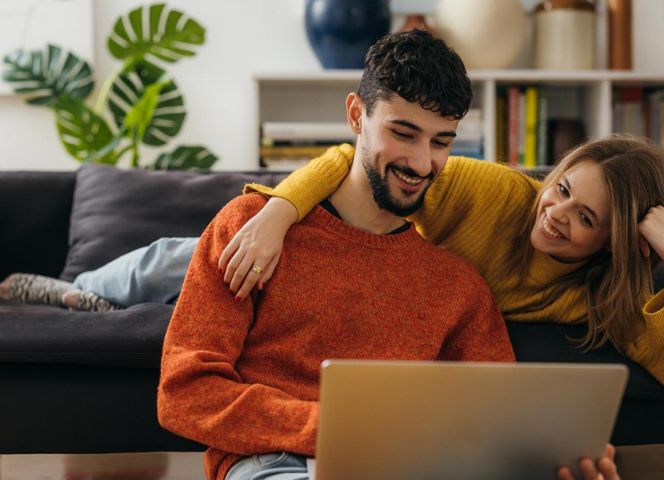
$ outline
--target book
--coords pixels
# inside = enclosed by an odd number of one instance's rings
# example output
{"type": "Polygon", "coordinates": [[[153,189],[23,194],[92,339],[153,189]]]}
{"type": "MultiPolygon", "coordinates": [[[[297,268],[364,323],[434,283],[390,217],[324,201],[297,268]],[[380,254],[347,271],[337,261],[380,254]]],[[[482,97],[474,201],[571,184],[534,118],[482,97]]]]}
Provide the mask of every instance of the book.
{"type": "Polygon", "coordinates": [[[508,111],[508,163],[512,166],[518,166],[519,162],[519,87],[510,87],[508,90],[508,103],[507,107],[508,111]]]}
{"type": "Polygon", "coordinates": [[[505,96],[500,94],[497,96],[496,109],[496,138],[495,142],[496,148],[496,161],[503,163],[507,162],[506,141],[506,101],[505,96]]]}
{"type": "Polygon", "coordinates": [[[292,145],[288,146],[274,146],[270,147],[262,146],[260,149],[260,158],[307,158],[311,159],[323,155],[332,145],[322,145],[318,146],[314,145],[292,145]]]}
{"type": "Polygon", "coordinates": [[[549,141],[548,136],[548,109],[549,107],[545,89],[540,89],[538,103],[537,134],[537,165],[542,166],[549,165],[548,150],[548,145],[549,141]]]}
{"type": "Polygon", "coordinates": [[[335,143],[349,142],[353,142],[356,136],[352,131],[346,122],[264,122],[261,126],[263,140],[263,144],[269,143],[269,140],[274,141],[282,140],[299,141],[323,141],[335,143]]]}
{"type": "Polygon", "coordinates": [[[267,170],[272,171],[289,172],[297,169],[307,164],[311,159],[300,158],[302,159],[264,159],[262,162],[262,167],[267,170]]]}
{"type": "Polygon", "coordinates": [[[525,92],[522,90],[519,91],[518,116],[518,165],[524,165],[525,143],[525,92]]]}
{"type": "Polygon", "coordinates": [[[524,143],[524,160],[523,165],[531,169],[537,165],[537,135],[538,105],[538,89],[534,87],[527,87],[525,91],[525,120],[524,143]]]}
{"type": "Polygon", "coordinates": [[[647,110],[646,115],[647,121],[647,125],[646,129],[648,137],[656,144],[661,144],[662,140],[662,136],[661,132],[662,128],[662,104],[664,101],[664,90],[655,90],[648,95],[648,99],[646,105],[647,110]]]}
{"type": "Polygon", "coordinates": [[[483,138],[483,128],[482,113],[480,109],[471,109],[459,123],[457,130],[457,134],[455,142],[474,142],[481,143],[483,138]]]}
{"type": "Polygon", "coordinates": [[[616,102],[614,106],[614,131],[621,133],[625,133],[641,137],[645,136],[648,132],[646,130],[646,114],[643,96],[643,89],[639,87],[623,87],[616,90],[616,102]]]}

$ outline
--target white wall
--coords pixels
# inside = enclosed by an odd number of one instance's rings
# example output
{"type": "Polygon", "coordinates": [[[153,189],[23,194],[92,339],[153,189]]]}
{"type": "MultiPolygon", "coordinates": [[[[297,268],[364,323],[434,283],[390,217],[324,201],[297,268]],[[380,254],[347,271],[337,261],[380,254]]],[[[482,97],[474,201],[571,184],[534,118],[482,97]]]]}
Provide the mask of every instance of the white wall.
{"type": "MultiPolygon", "coordinates": [[[[167,4],[184,11],[202,23],[207,28],[207,41],[195,57],[183,60],[169,68],[186,100],[188,116],[183,129],[167,148],[180,144],[203,144],[222,157],[216,169],[235,170],[254,168],[249,162],[256,152],[250,139],[256,124],[252,76],[255,71],[308,70],[320,67],[308,44],[303,25],[303,0],[172,0],[167,4]]],[[[47,170],[70,170],[79,166],[62,149],[57,138],[51,113],[47,109],[28,106],[16,97],[0,96],[0,169],[47,170]]],[[[136,6],[148,3],[138,0],[94,0],[95,70],[97,79],[103,79],[119,65],[108,53],[105,42],[116,18],[136,6]]],[[[154,151],[143,149],[145,159],[154,157],[154,151]]]]}
{"type": "MultiPolygon", "coordinates": [[[[256,120],[252,74],[261,71],[295,71],[319,69],[319,65],[307,42],[303,22],[304,0],[170,0],[169,5],[183,10],[201,22],[207,29],[207,41],[195,57],[181,61],[170,69],[185,97],[189,114],[182,132],[167,149],[179,144],[204,144],[223,158],[215,168],[226,170],[250,169],[255,167],[253,136],[256,120]]],[[[28,106],[15,96],[0,96],[0,170],[71,170],[79,166],[63,150],[57,138],[51,113],[47,109],[28,106]]],[[[634,0],[635,67],[651,71],[664,71],[664,63],[659,56],[664,40],[664,3],[660,0],[634,0]]],[[[105,77],[119,64],[107,54],[105,42],[107,35],[117,17],[129,11],[132,7],[150,2],[137,0],[93,0],[95,53],[94,64],[98,80],[105,77]]],[[[152,158],[155,154],[144,148],[145,159],[152,158]]]]}

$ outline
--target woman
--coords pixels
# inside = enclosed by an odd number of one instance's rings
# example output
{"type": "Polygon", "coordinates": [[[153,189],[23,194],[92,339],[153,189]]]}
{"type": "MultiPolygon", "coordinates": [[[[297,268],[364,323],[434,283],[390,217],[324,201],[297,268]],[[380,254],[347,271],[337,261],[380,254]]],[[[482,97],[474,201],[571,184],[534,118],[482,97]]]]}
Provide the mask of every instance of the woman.
{"type": "MultiPolygon", "coordinates": [[[[473,263],[488,282],[505,319],[513,321],[551,321],[565,323],[587,322],[589,330],[579,344],[586,349],[598,348],[608,342],[648,369],[660,382],[664,384],[664,291],[653,297],[651,268],[664,253],[664,151],[645,142],[627,137],[614,136],[580,146],[564,157],[542,183],[522,173],[497,164],[462,158],[452,158],[427,193],[423,207],[410,218],[424,237],[453,251],[473,263]]],[[[290,203],[276,198],[240,231],[222,254],[219,267],[225,270],[225,279],[241,300],[258,281],[259,290],[267,282],[278,260],[282,241],[287,229],[296,218],[301,218],[313,207],[332,193],[349,168],[340,155],[324,155],[290,177],[274,190],[254,184],[249,188],[288,199],[290,203]]]]}

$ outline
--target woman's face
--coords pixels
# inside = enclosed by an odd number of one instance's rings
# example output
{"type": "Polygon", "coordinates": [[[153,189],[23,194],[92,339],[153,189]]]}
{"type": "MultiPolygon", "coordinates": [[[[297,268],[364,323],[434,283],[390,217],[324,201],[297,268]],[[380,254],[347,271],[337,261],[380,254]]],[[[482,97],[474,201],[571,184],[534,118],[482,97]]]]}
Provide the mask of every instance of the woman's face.
{"type": "Polygon", "coordinates": [[[594,160],[584,160],[565,171],[559,181],[543,191],[538,207],[536,222],[531,233],[531,243],[534,249],[565,262],[579,261],[610,245],[610,200],[608,188],[602,174],[600,166],[594,160]]]}

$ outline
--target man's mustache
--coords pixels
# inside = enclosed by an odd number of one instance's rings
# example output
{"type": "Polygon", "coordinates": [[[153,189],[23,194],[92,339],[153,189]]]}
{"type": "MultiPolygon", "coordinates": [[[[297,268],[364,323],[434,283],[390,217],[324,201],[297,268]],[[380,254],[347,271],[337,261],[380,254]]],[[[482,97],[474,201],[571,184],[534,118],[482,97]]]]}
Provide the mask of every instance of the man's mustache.
{"type": "Polygon", "coordinates": [[[427,176],[421,176],[411,168],[406,166],[389,163],[387,166],[388,169],[392,169],[397,170],[402,173],[408,176],[415,178],[420,178],[426,180],[433,180],[435,176],[434,172],[432,170],[427,176]]]}

